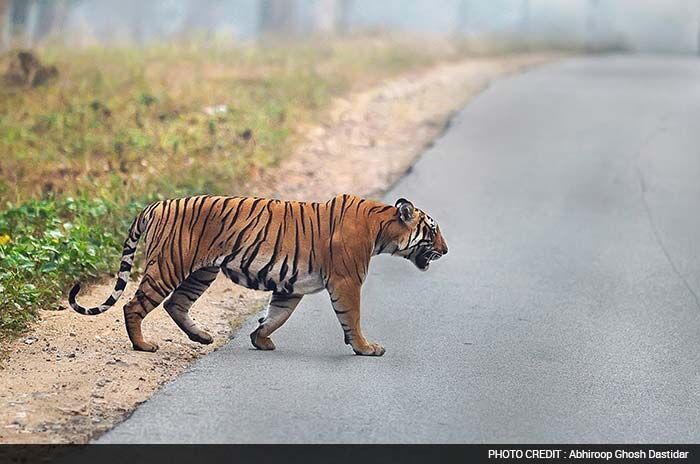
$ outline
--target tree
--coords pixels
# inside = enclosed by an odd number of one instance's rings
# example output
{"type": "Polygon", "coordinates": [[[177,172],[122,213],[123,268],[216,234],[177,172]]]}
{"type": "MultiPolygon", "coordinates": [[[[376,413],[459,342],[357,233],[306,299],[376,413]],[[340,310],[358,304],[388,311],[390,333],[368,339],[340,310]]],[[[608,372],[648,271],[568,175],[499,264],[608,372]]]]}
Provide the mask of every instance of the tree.
{"type": "Polygon", "coordinates": [[[203,0],[193,1],[191,0],[188,7],[181,31],[186,35],[196,32],[201,32],[206,31],[207,35],[211,35],[211,31],[216,27],[219,22],[222,4],[221,0],[203,0]]]}
{"type": "Polygon", "coordinates": [[[40,6],[39,0],[27,0],[28,6],[26,19],[25,23],[23,41],[25,45],[30,47],[34,45],[34,40],[37,34],[37,29],[40,6]]]}
{"type": "Polygon", "coordinates": [[[312,31],[317,33],[346,35],[350,28],[351,14],[354,3],[354,0],[314,0],[311,4],[312,8],[311,13],[312,22],[311,27],[312,31]]]}
{"type": "Polygon", "coordinates": [[[336,29],[339,34],[344,35],[348,34],[350,32],[351,24],[351,15],[354,4],[354,0],[339,0],[340,4],[336,18],[336,29]]]}
{"type": "Polygon", "coordinates": [[[11,4],[10,13],[10,31],[9,29],[10,40],[23,37],[26,32],[26,27],[29,14],[29,9],[30,3],[25,0],[13,0],[11,4]]]}
{"type": "Polygon", "coordinates": [[[0,50],[1,50],[8,46],[10,37],[10,23],[9,18],[10,8],[10,4],[9,0],[0,0],[0,50]]]}
{"type": "Polygon", "coordinates": [[[294,0],[259,0],[259,31],[262,36],[287,36],[292,35],[298,32],[297,15],[297,2],[294,0]]]}
{"type": "Polygon", "coordinates": [[[38,42],[54,32],[54,22],[56,18],[57,8],[60,2],[55,0],[40,0],[38,7],[38,11],[36,25],[33,35],[33,42],[38,42]]]}

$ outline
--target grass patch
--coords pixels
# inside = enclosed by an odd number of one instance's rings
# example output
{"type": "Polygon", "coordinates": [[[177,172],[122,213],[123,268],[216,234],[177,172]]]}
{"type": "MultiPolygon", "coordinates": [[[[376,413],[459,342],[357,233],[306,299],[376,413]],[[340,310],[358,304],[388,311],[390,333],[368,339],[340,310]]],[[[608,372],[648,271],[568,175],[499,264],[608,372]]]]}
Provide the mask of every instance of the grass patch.
{"type": "Polygon", "coordinates": [[[218,44],[202,45],[155,46],[145,49],[111,48],[41,50],[40,59],[58,67],[60,75],[52,84],[34,89],[0,88],[0,309],[0,341],[25,330],[41,309],[55,308],[72,281],[98,279],[114,272],[129,223],[141,208],[154,199],[197,193],[242,193],[242,186],[252,173],[276,164],[297,143],[296,130],[302,125],[319,119],[333,96],[380,79],[458,56],[450,47],[364,38],[351,40],[235,48],[218,44]]]}
{"type": "Polygon", "coordinates": [[[3,297],[0,303],[0,333],[11,334],[20,332],[35,317],[37,308],[57,309],[57,299],[75,278],[94,279],[109,271],[119,253],[123,239],[123,232],[129,225],[129,216],[135,215],[142,206],[135,201],[125,205],[115,204],[103,199],[79,199],[67,198],[60,200],[51,199],[30,201],[20,206],[0,213],[0,249],[0,293],[3,297]]]}
{"type": "Polygon", "coordinates": [[[51,49],[44,51],[41,58],[59,68],[59,78],[54,84],[36,89],[0,89],[0,195],[14,204],[49,195],[118,195],[121,190],[131,196],[176,190],[229,192],[253,171],[269,167],[288,153],[298,124],[316,119],[332,97],[354,86],[431,63],[441,57],[429,49],[366,39],[314,45],[307,43],[241,48],[218,46],[155,46],[147,49],[97,48],[81,50],[51,49]]]}

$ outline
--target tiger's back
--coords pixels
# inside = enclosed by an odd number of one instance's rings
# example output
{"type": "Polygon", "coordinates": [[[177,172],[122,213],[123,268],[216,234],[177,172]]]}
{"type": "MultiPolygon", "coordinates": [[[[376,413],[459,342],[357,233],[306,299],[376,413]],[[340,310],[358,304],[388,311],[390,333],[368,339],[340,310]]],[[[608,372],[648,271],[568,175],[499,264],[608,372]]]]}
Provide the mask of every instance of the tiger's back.
{"type": "Polygon", "coordinates": [[[307,293],[323,290],[326,276],[323,270],[328,270],[330,243],[334,226],[342,221],[342,216],[351,203],[361,207],[367,201],[346,195],[344,207],[342,198],[325,203],[313,203],[241,197],[200,196],[156,202],[144,211],[149,225],[145,232],[146,260],[147,264],[143,274],[152,275],[155,282],[159,273],[163,276],[157,287],[161,292],[174,288],[175,282],[204,267],[217,266],[235,282],[248,288],[283,293],[307,293]]]}

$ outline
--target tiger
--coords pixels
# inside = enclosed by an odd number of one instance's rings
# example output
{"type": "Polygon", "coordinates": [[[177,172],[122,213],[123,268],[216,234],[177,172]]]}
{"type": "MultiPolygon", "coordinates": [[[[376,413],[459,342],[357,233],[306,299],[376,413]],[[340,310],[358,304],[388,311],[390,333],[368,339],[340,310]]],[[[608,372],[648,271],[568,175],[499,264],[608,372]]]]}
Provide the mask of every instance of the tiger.
{"type": "Polygon", "coordinates": [[[139,239],[144,236],[144,270],[135,295],[123,308],[127,334],[135,351],[155,352],[159,346],[144,339],[141,326],[144,318],[162,302],[165,310],[190,340],[203,344],[213,343],[213,337],[194,322],[188,313],[192,305],[208,288],[220,272],[236,284],[252,289],[272,292],[266,313],[250,336],[251,345],[260,350],[275,350],[275,345],[269,336],[288,320],[304,295],[326,290],[344,333],[344,341],[357,355],[382,356],[386,351],[382,345],[368,341],[363,334],[360,322],[360,292],[367,275],[371,256],[389,254],[409,259],[419,270],[426,271],[432,263],[448,253],[448,247],[436,221],[404,198],[398,199],[394,206],[344,193],[322,203],[246,197],[204,195],[158,201],[147,206],[134,219],[125,241],[115,287],[111,295],[99,306],[87,308],[75,302],[81,286],[79,281],[70,290],[67,301],[74,310],[83,315],[95,315],[105,312],[119,300],[127,284],[139,239]]]}

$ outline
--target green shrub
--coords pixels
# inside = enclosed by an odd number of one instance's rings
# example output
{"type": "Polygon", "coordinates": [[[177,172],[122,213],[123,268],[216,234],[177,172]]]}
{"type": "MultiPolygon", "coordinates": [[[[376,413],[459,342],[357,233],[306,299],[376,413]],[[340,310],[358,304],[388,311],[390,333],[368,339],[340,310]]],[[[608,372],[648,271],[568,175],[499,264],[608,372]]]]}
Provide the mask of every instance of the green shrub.
{"type": "Polygon", "coordinates": [[[122,205],[103,199],[67,198],[61,199],[33,200],[0,213],[0,318],[0,334],[11,334],[21,330],[35,317],[39,308],[50,309],[57,307],[57,303],[67,287],[76,280],[93,280],[116,269],[123,241],[131,221],[142,207],[143,202],[134,201],[122,205]]]}

